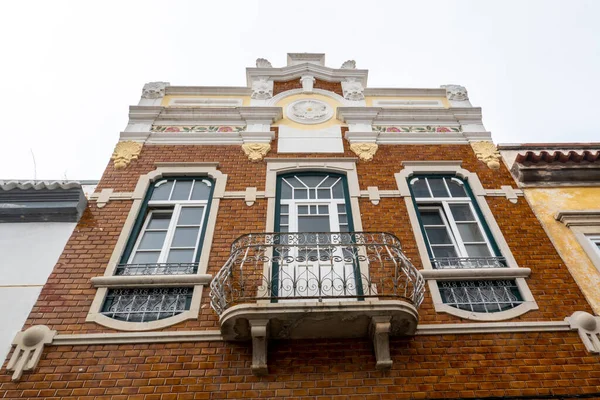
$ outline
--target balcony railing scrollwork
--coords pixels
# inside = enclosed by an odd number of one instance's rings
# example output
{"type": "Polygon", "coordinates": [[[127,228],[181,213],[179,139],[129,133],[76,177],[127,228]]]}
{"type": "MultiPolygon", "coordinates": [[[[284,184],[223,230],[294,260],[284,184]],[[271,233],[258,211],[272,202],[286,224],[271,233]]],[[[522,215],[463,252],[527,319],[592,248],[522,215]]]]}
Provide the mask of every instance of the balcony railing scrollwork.
{"type": "Polygon", "coordinates": [[[418,308],[423,300],[424,292],[424,279],[402,251],[399,239],[392,234],[365,232],[307,232],[301,233],[252,233],[240,237],[232,244],[230,257],[211,283],[211,307],[220,315],[228,308],[237,304],[255,302],[259,300],[274,302],[297,301],[359,301],[369,299],[396,299],[405,301],[418,308]]]}

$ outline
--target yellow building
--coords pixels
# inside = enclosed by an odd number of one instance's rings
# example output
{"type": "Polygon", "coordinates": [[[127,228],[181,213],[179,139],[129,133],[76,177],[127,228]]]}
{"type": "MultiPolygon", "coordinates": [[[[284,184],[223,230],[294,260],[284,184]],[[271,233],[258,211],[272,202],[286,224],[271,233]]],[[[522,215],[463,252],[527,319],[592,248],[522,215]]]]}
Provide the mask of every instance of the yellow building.
{"type": "Polygon", "coordinates": [[[551,240],[597,315],[600,313],[600,143],[563,143],[561,144],[543,144],[501,145],[499,148],[504,160],[551,240]]]}

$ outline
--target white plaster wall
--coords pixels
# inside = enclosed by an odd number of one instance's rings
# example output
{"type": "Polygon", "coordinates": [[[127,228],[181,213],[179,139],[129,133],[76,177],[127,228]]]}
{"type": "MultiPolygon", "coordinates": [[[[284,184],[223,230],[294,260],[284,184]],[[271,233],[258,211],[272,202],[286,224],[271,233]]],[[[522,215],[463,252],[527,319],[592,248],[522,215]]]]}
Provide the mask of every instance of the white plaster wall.
{"type": "Polygon", "coordinates": [[[9,350],[13,337],[22,327],[41,290],[64,248],[67,241],[76,225],[75,223],[8,223],[0,225],[0,309],[4,318],[0,328],[0,360],[4,360],[9,350]]]}
{"type": "Polygon", "coordinates": [[[278,147],[277,151],[280,153],[344,153],[341,129],[339,126],[335,126],[323,129],[307,130],[302,130],[291,128],[287,126],[279,126],[278,147]]]}

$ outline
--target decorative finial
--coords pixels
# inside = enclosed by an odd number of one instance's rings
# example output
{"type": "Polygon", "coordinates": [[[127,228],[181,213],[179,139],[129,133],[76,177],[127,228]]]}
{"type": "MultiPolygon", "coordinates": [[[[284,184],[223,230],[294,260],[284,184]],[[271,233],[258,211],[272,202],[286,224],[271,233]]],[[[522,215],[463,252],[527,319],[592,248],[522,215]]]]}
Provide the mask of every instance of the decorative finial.
{"type": "Polygon", "coordinates": [[[142,98],[151,99],[155,99],[160,98],[165,96],[165,88],[171,84],[168,82],[149,82],[144,85],[142,93],[142,98]]]}
{"type": "Polygon", "coordinates": [[[256,67],[259,68],[273,68],[271,63],[266,59],[262,58],[258,58],[256,61],[256,67]]]}
{"type": "Polygon", "coordinates": [[[344,62],[340,68],[343,69],[356,69],[356,64],[355,60],[348,60],[344,62]]]}
{"type": "Polygon", "coordinates": [[[446,89],[446,95],[448,100],[455,101],[465,101],[469,100],[467,91],[465,87],[460,85],[451,84],[447,85],[443,85],[439,87],[446,89]]]}

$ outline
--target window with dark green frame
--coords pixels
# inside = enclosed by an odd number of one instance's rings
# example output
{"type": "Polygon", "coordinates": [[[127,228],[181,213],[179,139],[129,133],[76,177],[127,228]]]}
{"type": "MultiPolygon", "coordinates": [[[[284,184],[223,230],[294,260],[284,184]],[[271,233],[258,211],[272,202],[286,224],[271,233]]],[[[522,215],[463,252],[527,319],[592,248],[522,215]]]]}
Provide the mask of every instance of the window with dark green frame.
{"type": "Polygon", "coordinates": [[[272,279],[272,291],[275,297],[334,297],[355,296],[362,293],[359,266],[354,262],[345,262],[356,258],[343,253],[352,250],[344,247],[344,241],[350,240],[353,228],[346,177],[340,174],[319,172],[302,172],[278,176],[276,203],[275,230],[282,233],[279,237],[280,244],[289,244],[289,247],[281,246],[275,258],[280,261],[273,263],[272,279]]]}
{"type": "MultiPolygon", "coordinates": [[[[425,239],[432,267],[436,269],[457,269],[506,268],[507,264],[496,244],[467,183],[455,176],[417,175],[409,178],[409,184],[419,220],[421,230],[425,239]]],[[[439,281],[438,285],[443,302],[453,307],[474,312],[490,313],[510,309],[522,303],[523,299],[514,280],[479,280],[439,281]]]]}
{"type": "MultiPolygon", "coordinates": [[[[183,275],[196,273],[206,226],[214,185],[211,179],[200,177],[176,177],[157,181],[149,189],[119,265],[115,271],[115,275],[136,275],[183,275]]],[[[189,310],[193,291],[192,287],[163,287],[158,286],[149,288],[117,288],[108,290],[101,311],[103,315],[119,320],[134,322],[147,322],[167,318],[189,310]]]]}
{"type": "Polygon", "coordinates": [[[168,178],[156,182],[148,192],[143,206],[116,273],[118,275],[149,275],[188,274],[195,273],[200,254],[213,187],[213,182],[208,178],[168,178]]]}

